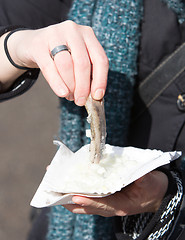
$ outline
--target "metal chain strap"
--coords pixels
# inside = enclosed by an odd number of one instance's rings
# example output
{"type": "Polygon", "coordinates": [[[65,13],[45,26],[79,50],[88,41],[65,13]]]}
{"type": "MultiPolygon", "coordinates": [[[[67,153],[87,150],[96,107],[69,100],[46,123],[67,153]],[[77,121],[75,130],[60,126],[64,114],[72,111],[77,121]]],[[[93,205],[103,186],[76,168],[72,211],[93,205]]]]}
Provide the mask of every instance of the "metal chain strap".
{"type": "Polygon", "coordinates": [[[173,215],[175,210],[177,206],[181,201],[183,194],[183,189],[181,180],[177,175],[176,173],[172,172],[171,172],[176,181],[177,185],[177,193],[171,200],[166,208],[166,210],[161,216],[160,222],[163,223],[165,219],[170,218],[168,222],[162,227],[154,233],[151,233],[149,237],[148,236],[148,240],[156,240],[161,238],[169,229],[174,219],[174,215],[173,215]]]}

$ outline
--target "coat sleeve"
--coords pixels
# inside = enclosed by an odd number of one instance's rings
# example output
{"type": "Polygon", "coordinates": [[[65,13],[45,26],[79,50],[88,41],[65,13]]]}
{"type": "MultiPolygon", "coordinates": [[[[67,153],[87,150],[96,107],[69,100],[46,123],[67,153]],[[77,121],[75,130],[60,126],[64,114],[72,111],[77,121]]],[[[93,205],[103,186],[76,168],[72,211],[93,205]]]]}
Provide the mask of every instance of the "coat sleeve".
{"type": "MultiPolygon", "coordinates": [[[[39,73],[39,69],[31,69],[25,73],[18,78],[17,78],[13,84],[6,92],[2,92],[2,84],[0,80],[0,102],[13,98],[22,94],[25,92],[34,84],[38,77],[39,73]]],[[[14,25],[16,26],[11,25],[9,26],[0,26],[0,37],[5,33],[9,31],[13,30],[19,27],[20,26],[14,25]]]]}

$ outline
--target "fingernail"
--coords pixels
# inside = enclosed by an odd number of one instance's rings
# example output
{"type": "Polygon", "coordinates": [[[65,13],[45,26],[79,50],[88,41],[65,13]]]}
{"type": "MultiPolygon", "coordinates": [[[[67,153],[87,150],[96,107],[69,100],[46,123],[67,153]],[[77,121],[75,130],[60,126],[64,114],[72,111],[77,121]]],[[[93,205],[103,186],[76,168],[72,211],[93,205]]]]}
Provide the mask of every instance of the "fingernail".
{"type": "Polygon", "coordinates": [[[81,97],[79,98],[75,101],[78,106],[82,106],[85,105],[86,102],[86,98],[85,97],[81,97]]]}
{"type": "Polygon", "coordinates": [[[96,90],[96,91],[93,98],[97,100],[101,100],[103,98],[104,94],[104,90],[103,89],[100,89],[96,90]]]}
{"type": "Polygon", "coordinates": [[[60,95],[61,97],[65,97],[68,93],[68,90],[64,89],[60,89],[60,95]]]}
{"type": "Polygon", "coordinates": [[[74,99],[74,95],[73,94],[69,94],[66,98],[68,99],[66,100],[73,101],[74,99]]]}
{"type": "Polygon", "coordinates": [[[79,198],[74,196],[72,199],[72,201],[76,204],[83,206],[85,206],[83,202],[82,202],[80,198],[79,200],[79,198]]]}

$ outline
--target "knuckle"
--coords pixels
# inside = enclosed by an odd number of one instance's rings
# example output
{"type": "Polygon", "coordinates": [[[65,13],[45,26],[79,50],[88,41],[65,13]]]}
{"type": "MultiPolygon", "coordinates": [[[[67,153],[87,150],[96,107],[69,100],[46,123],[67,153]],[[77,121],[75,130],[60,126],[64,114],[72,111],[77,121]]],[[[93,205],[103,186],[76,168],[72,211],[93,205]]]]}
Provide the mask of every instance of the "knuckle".
{"type": "Polygon", "coordinates": [[[74,21],[70,20],[66,20],[66,21],[61,24],[63,24],[68,28],[72,29],[76,29],[77,25],[74,21]]]}
{"type": "Polygon", "coordinates": [[[100,64],[104,67],[108,68],[109,66],[109,61],[106,55],[104,54],[102,54],[98,57],[99,63],[100,64]]]}
{"type": "Polygon", "coordinates": [[[46,29],[45,34],[48,39],[52,36],[55,36],[56,35],[58,31],[58,26],[60,25],[52,25],[47,27],[46,26],[45,31],[46,29]]]}
{"type": "Polygon", "coordinates": [[[96,205],[97,209],[98,209],[103,212],[109,211],[108,210],[108,206],[106,204],[102,203],[99,201],[98,202],[96,205]]]}
{"type": "Polygon", "coordinates": [[[118,216],[126,216],[126,213],[122,210],[118,209],[120,210],[115,210],[115,215],[118,216]]]}
{"type": "Polygon", "coordinates": [[[66,20],[64,23],[68,25],[69,25],[73,26],[77,24],[73,21],[71,20],[66,20]]]}
{"type": "Polygon", "coordinates": [[[83,87],[82,85],[78,86],[76,84],[74,91],[74,98],[77,100],[81,98],[87,98],[89,94],[89,90],[88,87],[85,86],[85,83],[83,87]]]}
{"type": "Polygon", "coordinates": [[[88,33],[93,34],[94,34],[94,32],[92,28],[93,27],[87,26],[83,26],[83,27],[88,33]]]}
{"type": "Polygon", "coordinates": [[[58,33],[61,32],[63,33],[65,30],[65,34],[66,32],[75,31],[76,31],[77,25],[76,23],[71,20],[66,20],[66,21],[53,25],[51,25],[45,28],[46,29],[46,33],[48,37],[54,36],[58,36],[58,33]]]}
{"type": "Polygon", "coordinates": [[[82,70],[89,70],[90,68],[90,64],[89,60],[85,57],[79,57],[76,63],[79,69],[80,68],[82,70]]]}
{"type": "MultiPolygon", "coordinates": [[[[70,71],[72,68],[72,64],[70,60],[67,60],[62,57],[57,59],[59,63],[59,66],[61,66],[61,69],[66,72],[70,71]]],[[[59,58],[59,55],[58,56],[59,58]]]]}

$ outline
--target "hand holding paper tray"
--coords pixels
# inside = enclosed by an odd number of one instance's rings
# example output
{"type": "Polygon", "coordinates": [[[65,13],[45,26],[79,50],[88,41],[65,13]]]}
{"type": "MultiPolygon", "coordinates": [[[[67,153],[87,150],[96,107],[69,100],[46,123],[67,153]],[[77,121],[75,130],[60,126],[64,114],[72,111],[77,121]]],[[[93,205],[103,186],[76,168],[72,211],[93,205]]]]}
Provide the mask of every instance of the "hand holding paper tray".
{"type": "Polygon", "coordinates": [[[71,152],[65,145],[58,141],[54,142],[60,146],[47,171],[42,181],[31,202],[31,205],[38,208],[56,205],[62,205],[72,203],[72,196],[79,195],[93,197],[103,197],[112,194],[126,186],[144,175],[160,166],[167,164],[176,159],[181,155],[181,152],[163,152],[159,150],[153,150],[145,149],[147,150],[131,147],[120,147],[112,146],[107,144],[103,154],[103,157],[99,164],[94,164],[89,161],[89,145],[85,145],[75,153],[71,152]]]}

